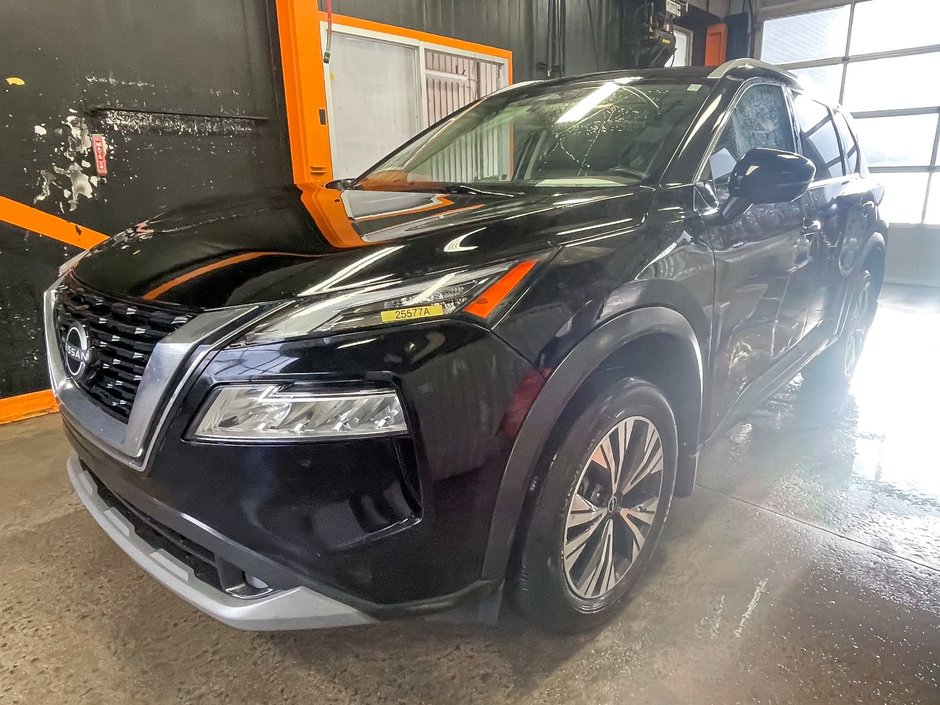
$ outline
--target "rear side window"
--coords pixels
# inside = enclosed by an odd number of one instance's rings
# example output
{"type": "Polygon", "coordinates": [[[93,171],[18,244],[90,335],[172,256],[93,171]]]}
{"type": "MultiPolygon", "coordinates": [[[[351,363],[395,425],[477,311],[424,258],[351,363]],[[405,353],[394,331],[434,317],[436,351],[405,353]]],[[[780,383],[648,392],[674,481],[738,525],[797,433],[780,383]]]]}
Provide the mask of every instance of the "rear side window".
{"type": "Polygon", "coordinates": [[[845,175],[837,133],[828,108],[824,105],[802,95],[797,95],[794,102],[797,119],[800,130],[803,154],[816,165],[816,181],[845,175]]]}
{"type": "Polygon", "coordinates": [[[746,89],[734,108],[713,152],[709,159],[712,177],[720,189],[726,186],[728,177],[737,161],[752,148],[767,148],[786,151],[795,151],[792,124],[783,90],[778,85],[760,84],[746,89]]]}
{"type": "Polygon", "coordinates": [[[859,164],[859,146],[849,126],[845,116],[840,111],[835,114],[835,121],[842,143],[846,160],[847,169],[849,173],[857,173],[859,164]]]}

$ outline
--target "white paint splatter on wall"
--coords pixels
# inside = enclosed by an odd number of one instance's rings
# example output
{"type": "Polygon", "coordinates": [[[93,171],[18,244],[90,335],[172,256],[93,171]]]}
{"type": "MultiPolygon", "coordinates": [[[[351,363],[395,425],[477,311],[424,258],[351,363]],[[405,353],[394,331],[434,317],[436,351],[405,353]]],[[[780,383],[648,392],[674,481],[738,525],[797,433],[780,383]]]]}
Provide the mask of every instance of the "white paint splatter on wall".
{"type": "MultiPolygon", "coordinates": [[[[86,123],[76,110],[69,108],[68,113],[62,120],[62,127],[53,130],[54,135],[64,138],[64,143],[53,150],[58,164],[52,164],[50,169],[41,169],[37,179],[38,192],[32,203],[45,202],[51,200],[57,204],[59,212],[74,211],[79,207],[81,198],[92,199],[101,181],[97,176],[90,176],[82,170],[92,168],[92,163],[88,158],[92,150],[92,139],[86,123]]],[[[48,129],[37,124],[34,128],[34,134],[38,137],[48,136],[48,129]]]]}

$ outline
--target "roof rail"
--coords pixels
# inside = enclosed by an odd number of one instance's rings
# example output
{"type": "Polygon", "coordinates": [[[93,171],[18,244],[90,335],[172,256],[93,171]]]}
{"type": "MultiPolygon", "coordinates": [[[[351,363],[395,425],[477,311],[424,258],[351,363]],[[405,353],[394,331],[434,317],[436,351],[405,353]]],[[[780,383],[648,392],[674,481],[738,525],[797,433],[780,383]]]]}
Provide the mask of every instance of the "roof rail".
{"type": "Polygon", "coordinates": [[[729,61],[720,66],[709,74],[709,78],[718,79],[733,75],[748,76],[768,76],[780,79],[794,85],[799,85],[797,77],[792,73],[772,64],[751,58],[741,58],[729,61]]]}

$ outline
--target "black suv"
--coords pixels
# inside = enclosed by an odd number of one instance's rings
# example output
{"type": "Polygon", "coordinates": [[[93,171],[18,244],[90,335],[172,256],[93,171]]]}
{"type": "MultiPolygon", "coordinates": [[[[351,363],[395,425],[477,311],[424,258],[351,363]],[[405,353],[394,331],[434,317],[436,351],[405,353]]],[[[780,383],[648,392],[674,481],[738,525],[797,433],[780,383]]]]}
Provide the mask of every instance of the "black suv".
{"type": "Polygon", "coordinates": [[[45,298],[49,369],[74,451],[67,468],[78,495],[102,527],[145,570],[189,602],[230,625],[251,630],[326,627],[460,608],[473,618],[493,619],[505,593],[528,615],[553,630],[578,631],[608,619],[653,553],[673,498],[691,492],[702,445],[798,373],[833,383],[848,381],[873,315],[884,270],[886,225],[877,212],[884,191],[870,176],[847,115],[807,97],[794,76],[760,62],[736,61],[717,69],[670,69],[611,73],[517,85],[470,105],[418,136],[359,178],[321,188],[287,189],[165,213],[117,235],[66,269],[45,298]]]}

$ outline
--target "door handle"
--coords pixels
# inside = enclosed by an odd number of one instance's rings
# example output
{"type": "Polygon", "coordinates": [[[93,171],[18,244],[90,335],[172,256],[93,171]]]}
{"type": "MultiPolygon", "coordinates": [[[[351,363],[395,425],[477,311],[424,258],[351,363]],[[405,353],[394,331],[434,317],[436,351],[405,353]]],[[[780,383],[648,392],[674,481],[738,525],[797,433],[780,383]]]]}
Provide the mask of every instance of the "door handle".
{"type": "Polygon", "coordinates": [[[801,234],[808,240],[812,240],[817,235],[821,234],[823,231],[823,227],[820,220],[814,220],[804,219],[801,234]]]}

